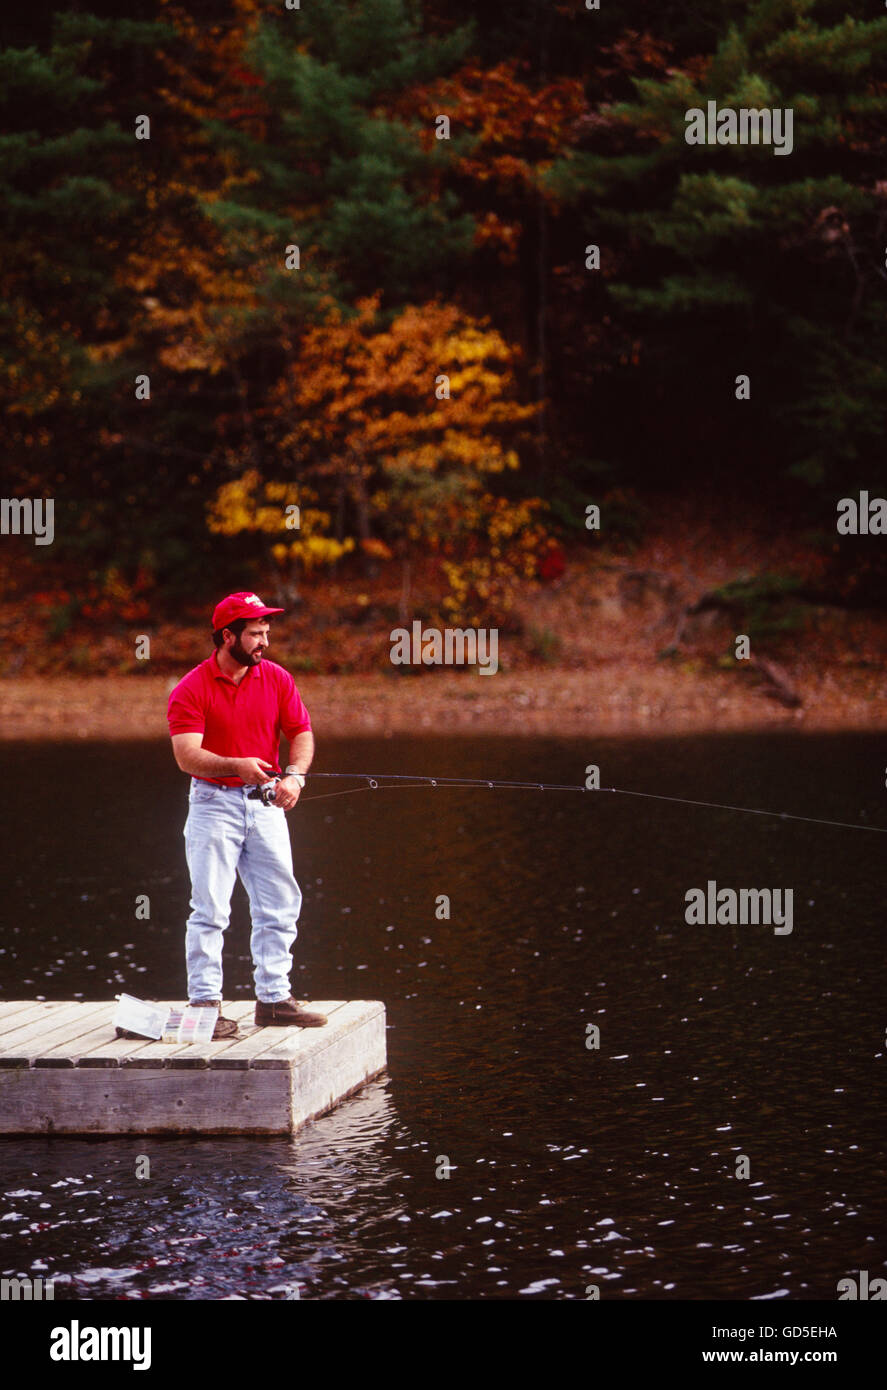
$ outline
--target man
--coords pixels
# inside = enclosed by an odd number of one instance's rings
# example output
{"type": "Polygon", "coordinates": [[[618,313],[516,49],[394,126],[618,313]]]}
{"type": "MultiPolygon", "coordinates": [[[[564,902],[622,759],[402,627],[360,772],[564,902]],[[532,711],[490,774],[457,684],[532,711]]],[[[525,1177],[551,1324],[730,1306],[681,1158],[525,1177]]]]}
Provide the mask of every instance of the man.
{"type": "MultiPolygon", "coordinates": [[[[292,853],[284,813],[296,805],[315,751],[310,719],[291,674],[263,656],[268,645],[269,617],[284,610],[265,606],[256,595],[241,590],[220,601],[212,614],[214,653],[187,674],[169,696],[168,721],[177,765],[192,778],[184,836],[192,887],[191,910],[185,935],[189,1002],[196,1006],[222,1005],[222,936],[228,925],[235,875],[239,875],[249,895],[252,925],[251,948],[256,996],[255,1023],[261,1026],[323,1026],[327,1017],[309,1011],[291,995],[289,980],[302,896],[293,874],[292,853]],[[277,762],[281,731],[289,743],[289,761],[270,806],[253,789],[281,773],[277,762]]],[[[219,1016],[213,1037],[235,1037],[236,1022],[219,1016]]]]}

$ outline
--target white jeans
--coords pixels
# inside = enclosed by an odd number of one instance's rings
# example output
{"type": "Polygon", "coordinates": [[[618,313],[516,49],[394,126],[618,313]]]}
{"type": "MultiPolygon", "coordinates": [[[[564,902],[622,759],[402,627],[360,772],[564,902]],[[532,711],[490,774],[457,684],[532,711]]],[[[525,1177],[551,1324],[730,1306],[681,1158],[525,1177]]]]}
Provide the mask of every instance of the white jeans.
{"type": "Polygon", "coordinates": [[[284,810],[247,798],[248,787],[218,787],[192,778],[184,837],[192,887],[191,910],[186,929],[186,956],[189,1001],[222,999],[222,939],[230,919],[230,901],[237,874],[249,896],[252,925],[250,940],[256,996],[262,1003],[280,1002],[290,996],[291,947],[296,938],[302,895],[294,876],[290,841],[284,810]]]}

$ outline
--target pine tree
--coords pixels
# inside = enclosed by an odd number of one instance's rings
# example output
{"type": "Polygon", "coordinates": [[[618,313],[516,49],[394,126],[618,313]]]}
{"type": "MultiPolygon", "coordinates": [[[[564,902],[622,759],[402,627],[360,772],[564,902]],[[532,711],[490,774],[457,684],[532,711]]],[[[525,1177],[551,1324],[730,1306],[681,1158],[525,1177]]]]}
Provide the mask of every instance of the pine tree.
{"type": "Polygon", "coordinates": [[[440,140],[431,151],[423,146],[417,120],[390,113],[398,94],[455,66],[466,51],[472,34],[468,26],[436,40],[423,34],[407,0],[361,0],[345,9],[337,0],[318,0],[296,12],[235,0],[238,21],[223,49],[191,26],[182,27],[195,52],[202,52],[208,69],[198,90],[194,81],[196,62],[179,60],[173,97],[201,119],[203,138],[213,158],[216,182],[202,193],[205,212],[222,230],[232,271],[250,270],[256,285],[255,319],[266,324],[290,310],[309,319],[332,294],[343,305],[380,288],[392,307],[445,286],[447,276],[470,251],[475,225],[441,184],[441,174],[464,142],[440,140]],[[284,264],[287,246],[299,247],[299,273],[284,264]]]}
{"type": "Polygon", "coordinates": [[[767,479],[781,469],[828,491],[871,482],[874,450],[884,428],[887,336],[884,259],[887,18],[864,22],[841,16],[835,5],[807,0],[762,0],[728,23],[714,50],[656,76],[633,79],[634,98],[601,108],[587,147],[567,154],[551,172],[551,188],[584,212],[580,242],[601,244],[601,276],[586,275],[584,297],[597,323],[608,320],[624,337],[622,369],[607,381],[608,398],[618,406],[611,447],[646,454],[648,475],[668,477],[676,467],[725,479],[731,472],[767,479]],[[712,100],[721,108],[792,108],[795,144],[790,155],[776,156],[769,145],[687,145],[685,113],[712,100]],[[746,371],[752,378],[751,404],[734,401],[734,377],[746,371]],[[627,440],[629,423],[640,418],[646,423],[627,440]]]}
{"type": "MultiPolygon", "coordinates": [[[[187,507],[178,507],[186,464],[201,457],[179,441],[184,418],[176,407],[148,418],[134,398],[135,374],[149,372],[158,384],[145,287],[130,271],[145,240],[153,237],[157,191],[170,180],[174,150],[163,138],[157,53],[172,31],[156,23],[78,15],[56,15],[51,41],[45,46],[0,51],[2,127],[0,150],[0,402],[7,420],[6,486],[25,494],[53,495],[56,501],[56,545],[34,557],[44,563],[79,555],[87,562],[93,588],[121,591],[121,565],[132,573],[161,556],[183,566],[200,546],[187,538],[187,507]],[[147,113],[154,122],[151,142],[135,139],[136,118],[147,113]]],[[[202,508],[198,503],[190,530],[199,537],[202,508]]]]}

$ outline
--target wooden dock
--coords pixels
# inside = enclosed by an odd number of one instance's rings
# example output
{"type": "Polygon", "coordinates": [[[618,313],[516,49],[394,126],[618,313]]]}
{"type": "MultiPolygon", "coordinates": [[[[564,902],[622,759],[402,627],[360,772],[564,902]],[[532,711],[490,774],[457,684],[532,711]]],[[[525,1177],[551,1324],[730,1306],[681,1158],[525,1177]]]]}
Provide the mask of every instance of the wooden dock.
{"type": "Polygon", "coordinates": [[[329,1016],[325,1027],[257,1027],[254,1023],[254,1000],[223,1004],[223,1016],[237,1020],[239,1037],[200,1044],[179,1044],[117,1038],[113,1024],[116,1003],[0,1001],[0,1134],[287,1134],[331,1108],[386,1067],[385,1008],[379,1001],[312,1001],[310,1007],[329,1016]]]}

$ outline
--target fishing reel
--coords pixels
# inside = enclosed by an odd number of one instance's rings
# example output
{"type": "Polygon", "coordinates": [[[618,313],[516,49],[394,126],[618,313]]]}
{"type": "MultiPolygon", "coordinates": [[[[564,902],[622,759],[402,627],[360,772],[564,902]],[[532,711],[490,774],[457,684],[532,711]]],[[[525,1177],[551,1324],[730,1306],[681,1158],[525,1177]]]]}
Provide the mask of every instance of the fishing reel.
{"type": "Polygon", "coordinates": [[[267,783],[255,787],[247,793],[247,799],[261,800],[265,806],[274,806],[277,787],[281,779],[276,777],[267,783]]]}

